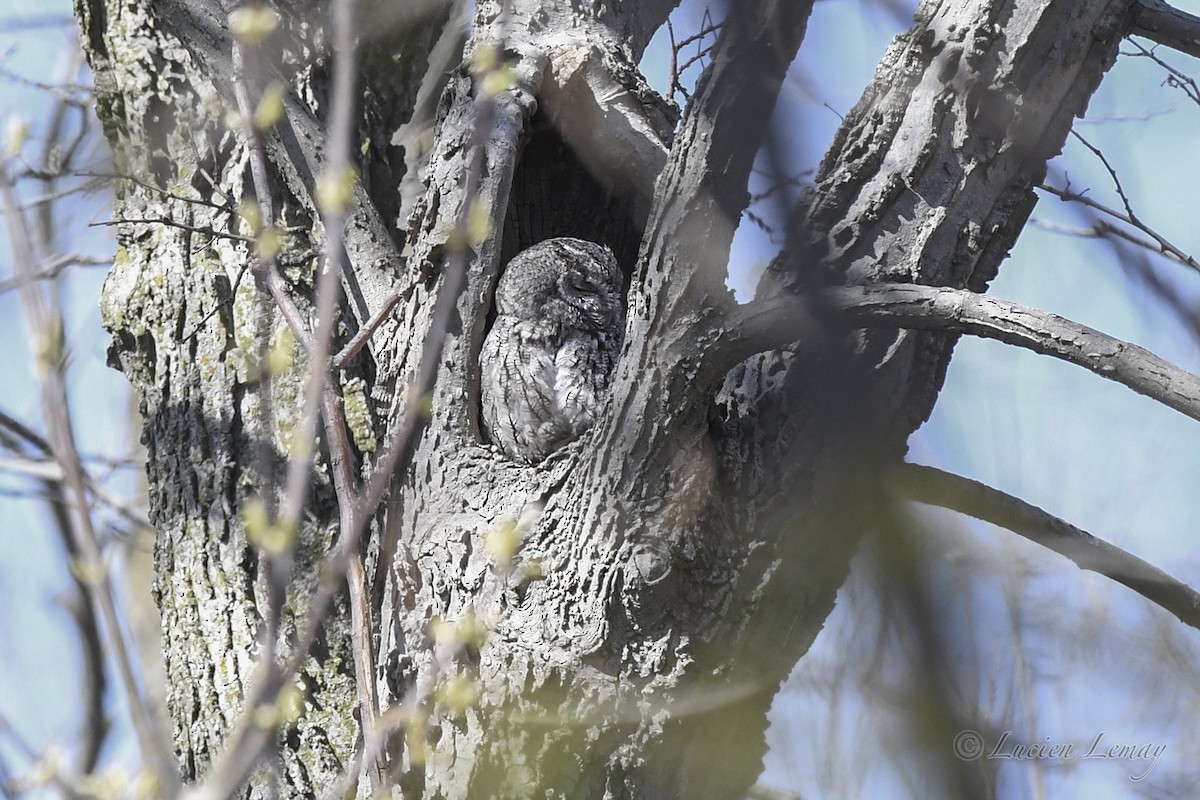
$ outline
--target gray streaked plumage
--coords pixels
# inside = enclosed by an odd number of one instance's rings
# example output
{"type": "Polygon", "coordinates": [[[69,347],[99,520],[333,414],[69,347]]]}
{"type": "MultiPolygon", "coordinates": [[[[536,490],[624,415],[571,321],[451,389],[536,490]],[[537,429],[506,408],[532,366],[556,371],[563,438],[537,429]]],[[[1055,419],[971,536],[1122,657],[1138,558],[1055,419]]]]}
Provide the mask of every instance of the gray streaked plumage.
{"type": "Polygon", "coordinates": [[[499,280],[495,300],[497,315],[480,353],[483,433],[511,458],[534,464],[587,430],[594,423],[608,389],[610,375],[620,349],[625,320],[621,271],[612,252],[607,247],[583,240],[565,237],[545,240],[517,254],[508,264],[499,280]]]}

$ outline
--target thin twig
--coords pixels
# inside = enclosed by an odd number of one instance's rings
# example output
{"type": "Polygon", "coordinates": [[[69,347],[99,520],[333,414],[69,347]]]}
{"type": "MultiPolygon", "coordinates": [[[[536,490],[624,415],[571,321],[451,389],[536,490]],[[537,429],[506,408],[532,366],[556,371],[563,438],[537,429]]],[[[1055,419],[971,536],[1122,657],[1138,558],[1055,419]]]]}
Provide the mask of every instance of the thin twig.
{"type": "Polygon", "coordinates": [[[1189,99],[1200,106],[1200,87],[1194,79],[1168,63],[1156,54],[1156,48],[1147,48],[1133,40],[1126,40],[1136,48],[1137,52],[1124,52],[1120,54],[1130,57],[1141,57],[1148,58],[1167,72],[1168,76],[1163,85],[1182,90],[1189,99]]]}
{"type": "Polygon", "coordinates": [[[233,233],[218,231],[210,227],[193,226],[165,218],[121,218],[102,222],[89,223],[89,227],[105,227],[129,224],[158,224],[216,238],[220,238],[247,243],[251,243],[255,240],[251,237],[233,233]]]}
{"type": "Polygon", "coordinates": [[[1106,215],[1131,225],[1154,239],[1161,251],[1172,256],[1180,262],[1195,270],[1200,271],[1200,264],[1191,256],[1134,216],[1109,207],[1071,189],[1069,184],[1063,188],[1057,188],[1044,183],[1037,185],[1039,189],[1055,196],[1066,202],[1078,203],[1101,212],[1106,215]]]}
{"type": "MultiPolygon", "coordinates": [[[[78,631],[83,662],[80,706],[83,712],[80,729],[78,769],[86,774],[94,768],[99,752],[111,727],[105,711],[104,699],[108,683],[108,671],[95,603],[79,570],[67,569],[74,585],[73,596],[65,604],[78,631]]],[[[77,563],[79,556],[72,534],[72,525],[61,466],[44,458],[37,461],[55,465],[56,473],[40,478],[41,492],[36,496],[45,502],[69,565],[77,563]]],[[[48,443],[13,419],[15,425],[0,427],[0,442],[27,461],[31,460],[28,451],[33,448],[43,457],[51,455],[48,443]]],[[[5,492],[10,496],[18,496],[13,492],[5,492]]]]}
{"type": "Polygon", "coordinates": [[[1124,207],[1127,219],[1136,224],[1140,225],[1134,212],[1130,201],[1116,171],[1101,150],[1072,128],[1070,134],[1080,142],[1087,149],[1097,157],[1105,168],[1113,182],[1116,191],[1124,207]]]}
{"type": "MultiPolygon", "coordinates": [[[[121,180],[130,182],[142,188],[170,199],[232,213],[236,212],[235,206],[230,200],[229,196],[223,194],[226,204],[217,203],[201,198],[187,197],[159,186],[136,176],[117,173],[83,172],[77,174],[83,177],[87,177],[105,181],[121,180]]],[[[203,176],[208,177],[205,171],[203,176]]]]}
{"type": "Polygon", "coordinates": [[[381,324],[385,321],[398,303],[405,297],[406,293],[394,289],[382,303],[379,309],[343,347],[333,358],[332,365],[334,369],[340,369],[358,354],[381,324]]]}
{"type": "MultiPolygon", "coordinates": [[[[0,712],[0,734],[6,738],[11,749],[15,749],[28,761],[45,763],[46,754],[38,752],[36,748],[19,733],[16,727],[0,712]]],[[[67,799],[74,800],[91,796],[79,785],[78,776],[65,774],[63,769],[52,769],[47,780],[60,790],[67,799]]],[[[18,794],[5,795],[7,797],[21,797],[28,793],[28,789],[18,794]]],[[[0,790],[6,790],[5,785],[0,785],[0,790]]]]}
{"type": "MultiPolygon", "coordinates": [[[[22,204],[21,210],[26,211],[38,206],[81,193],[86,193],[97,190],[101,186],[105,185],[104,181],[97,179],[92,179],[76,185],[35,196],[22,204]]],[[[71,173],[72,176],[83,176],[83,173],[71,173]]]]}
{"type": "MultiPolygon", "coordinates": [[[[355,640],[356,676],[360,685],[360,706],[369,701],[365,693],[374,691],[374,670],[369,659],[374,626],[369,625],[369,597],[358,588],[364,580],[354,559],[361,558],[359,541],[388,487],[394,470],[407,459],[414,436],[424,420],[417,407],[412,405],[387,434],[384,454],[370,472],[367,485],[342,512],[338,546],[326,559],[317,593],[309,603],[307,618],[291,648],[291,656],[280,670],[263,663],[247,697],[246,708],[273,701],[290,676],[298,673],[340,588],[339,579],[346,576],[351,585],[352,629],[359,631],[355,640]],[[356,615],[355,604],[361,604],[361,613],[356,615]]],[[[417,383],[427,393],[433,384],[449,324],[466,278],[467,248],[451,248],[422,350],[417,383]]],[[[326,331],[318,330],[309,356],[314,380],[309,383],[306,398],[321,397],[328,444],[334,461],[335,487],[343,504],[351,478],[348,436],[340,417],[340,399],[322,384],[328,381],[329,351],[321,352],[320,345],[330,343],[326,331]]],[[[271,734],[252,724],[243,723],[229,736],[222,758],[203,787],[188,795],[195,798],[219,798],[242,782],[271,740],[271,734]]],[[[335,66],[330,146],[326,148],[326,173],[335,175],[349,165],[351,109],[339,109],[338,97],[352,103],[353,61],[345,58],[341,74],[335,66]],[[337,88],[340,79],[348,85],[345,92],[337,88]]],[[[456,222],[457,239],[466,242],[471,200],[478,193],[494,112],[494,100],[485,96],[477,101],[477,116],[472,159],[466,171],[466,201],[456,222]]],[[[327,234],[325,266],[317,290],[318,306],[337,297],[324,286],[336,290],[341,258],[342,217],[328,213],[322,223],[327,234]]],[[[373,717],[364,713],[365,741],[373,741],[373,717]]],[[[379,764],[374,758],[375,764],[366,765],[371,783],[378,783],[379,764]]],[[[289,493],[280,517],[287,512],[296,484],[289,481],[289,493]]],[[[327,327],[334,316],[318,311],[318,322],[327,327]]],[[[505,1],[498,28],[503,30],[509,6],[505,1]]],[[[289,463],[293,471],[303,459],[294,459],[289,463]]],[[[339,0],[339,5],[346,9],[350,0],[339,0]]],[[[377,324],[375,314],[367,327],[377,324]]],[[[297,430],[308,430],[303,421],[297,430]]]]}
{"type": "Polygon", "coordinates": [[[1163,256],[1175,262],[1187,265],[1187,262],[1181,259],[1173,252],[1165,251],[1155,242],[1138,236],[1103,219],[1093,219],[1091,227],[1074,227],[1039,218],[1034,218],[1029,222],[1036,226],[1055,233],[1082,238],[1093,238],[1102,239],[1117,238],[1159,256],[1163,256]]]}
{"type": "Polygon", "coordinates": [[[107,266],[112,263],[112,259],[107,257],[99,257],[73,253],[64,253],[56,256],[40,268],[31,273],[6,279],[0,280],[0,293],[17,289],[31,282],[56,279],[64,270],[74,266],[107,266]]]}
{"type": "MultiPolygon", "coordinates": [[[[354,460],[339,398],[329,379],[330,356],[343,257],[344,209],[323,208],[322,221],[326,236],[324,261],[318,275],[316,295],[317,330],[311,333],[302,325],[290,296],[283,292],[273,260],[261,264],[255,275],[266,285],[308,353],[309,371],[296,436],[298,441],[313,441],[320,411],[329,448],[340,517],[339,543],[326,573],[349,575],[355,668],[364,736],[369,736],[379,709],[375,689],[372,631],[358,540],[363,527],[356,518],[359,506],[355,483],[354,460]]],[[[355,100],[354,0],[336,0],[332,8],[335,56],[325,178],[339,180],[350,167],[355,100]]],[[[271,740],[249,726],[232,739],[225,758],[205,790],[219,797],[226,787],[238,785],[271,740]]],[[[308,447],[291,455],[277,524],[297,530],[305,507],[311,478],[312,448],[308,447]]],[[[261,677],[246,704],[274,701],[280,688],[298,671],[313,639],[305,634],[294,645],[291,659],[280,669],[274,663],[272,646],[263,659],[261,677]]],[[[275,215],[269,201],[271,188],[265,150],[258,132],[250,129],[251,172],[265,224],[272,224],[275,215]]],[[[247,125],[253,117],[245,76],[246,46],[237,42],[234,51],[238,105],[247,125]]],[[[318,596],[310,605],[306,632],[322,625],[333,595],[330,581],[323,581],[318,596]]],[[[287,575],[272,569],[273,608],[281,603],[287,575]]],[[[368,773],[372,791],[378,788],[381,768],[374,763],[368,773]]],[[[278,607],[270,615],[278,620],[278,607]]]]}
{"type": "Polygon", "coordinates": [[[54,83],[35,80],[22,75],[5,67],[0,66],[0,76],[19,84],[47,92],[62,100],[84,107],[90,103],[93,96],[93,87],[88,84],[54,83]]]}
{"type": "MultiPolygon", "coordinates": [[[[316,344],[309,360],[312,366],[300,431],[313,429],[319,407],[325,409],[324,421],[331,454],[341,522],[339,548],[346,558],[351,617],[351,630],[363,739],[370,738],[379,715],[373,646],[374,629],[363,567],[360,540],[364,524],[357,517],[360,511],[353,470],[353,458],[339,400],[330,386],[329,366],[334,330],[334,322],[344,258],[345,207],[321,208],[326,239],[324,268],[318,275],[316,344]]],[[[334,0],[331,8],[334,55],[326,180],[341,181],[352,167],[353,138],[356,128],[354,114],[357,98],[356,4],[354,0],[334,0]]],[[[294,458],[288,488],[301,490],[288,496],[283,510],[284,518],[298,525],[307,492],[308,465],[294,458]]],[[[384,768],[378,759],[365,765],[370,790],[379,790],[384,768]]]]}
{"type": "MultiPolygon", "coordinates": [[[[423,345],[415,382],[410,392],[404,413],[394,423],[387,435],[380,459],[372,466],[362,498],[365,517],[373,513],[382,501],[394,476],[407,464],[416,434],[424,424],[426,415],[421,412],[422,402],[433,390],[447,332],[465,282],[469,251],[464,243],[450,249],[431,317],[430,326],[423,345]]],[[[473,198],[477,197],[482,179],[488,141],[495,113],[495,100],[485,95],[477,101],[477,118],[472,144],[472,159],[467,169],[463,202],[456,221],[454,241],[466,243],[473,198]]],[[[396,541],[385,541],[380,558],[380,564],[387,565],[395,553],[396,541]]],[[[507,21],[508,3],[504,1],[498,28],[502,32],[507,21]]]]}
{"type": "MultiPolygon", "coordinates": [[[[262,423],[265,432],[275,427],[273,375],[266,367],[273,325],[272,300],[311,360],[314,347],[313,338],[306,321],[280,279],[273,254],[264,256],[261,249],[255,248],[252,265],[256,288],[256,337],[258,362],[264,365],[258,389],[263,408],[262,423]]],[[[232,52],[235,99],[246,131],[250,169],[261,225],[264,230],[275,224],[276,218],[270,176],[260,133],[254,125],[255,105],[250,92],[250,79],[260,71],[255,60],[262,55],[235,37],[232,52]]],[[[281,552],[259,551],[260,568],[267,577],[267,599],[263,616],[265,629],[259,667],[264,683],[255,686],[273,685],[275,690],[261,702],[276,703],[278,691],[287,683],[287,676],[278,673],[277,655],[283,611],[287,598],[287,588],[294,562],[294,543],[281,552]]],[[[261,483],[260,497],[271,525],[280,525],[271,449],[267,439],[263,437],[256,453],[261,483]]],[[[213,774],[210,784],[245,779],[240,768],[227,764],[213,774]]],[[[274,737],[267,737],[245,754],[249,764],[257,763],[274,743],[274,737]]],[[[305,425],[295,433],[300,446],[308,450],[310,425],[305,425]]],[[[246,716],[251,717],[258,703],[252,690],[246,702],[246,716]]],[[[233,197],[222,192],[227,203],[233,206],[233,197]]],[[[218,184],[205,172],[205,176],[215,189],[218,184]]],[[[239,284],[244,273],[240,270],[236,280],[239,284]]],[[[292,532],[299,527],[289,522],[292,532]]]]}
{"type": "MultiPolygon", "coordinates": [[[[53,456],[49,442],[20,421],[0,410],[0,442],[22,456],[24,461],[47,464],[53,456]],[[18,439],[34,449],[40,458],[29,453],[28,449],[16,445],[18,439]]],[[[144,515],[135,511],[134,504],[116,497],[102,483],[85,470],[84,476],[88,489],[96,500],[106,505],[127,521],[135,525],[148,529],[152,527],[144,515]]],[[[90,460],[116,467],[128,466],[128,462],[118,462],[102,456],[81,454],[82,460],[90,460]]],[[[63,474],[60,468],[56,474],[47,471],[42,477],[59,482],[63,480],[63,474]]],[[[35,474],[30,469],[27,474],[35,474]]]]}
{"type": "Polygon", "coordinates": [[[706,9],[701,23],[701,31],[676,41],[672,22],[668,16],[667,25],[670,42],[670,52],[668,96],[673,96],[677,91],[687,100],[691,94],[682,86],[681,77],[684,72],[699,61],[711,54],[714,44],[704,46],[698,45],[704,38],[718,32],[722,27],[722,23],[713,23],[708,9],[706,9]],[[680,65],[679,60],[681,51],[691,43],[697,43],[697,52],[680,65]]]}

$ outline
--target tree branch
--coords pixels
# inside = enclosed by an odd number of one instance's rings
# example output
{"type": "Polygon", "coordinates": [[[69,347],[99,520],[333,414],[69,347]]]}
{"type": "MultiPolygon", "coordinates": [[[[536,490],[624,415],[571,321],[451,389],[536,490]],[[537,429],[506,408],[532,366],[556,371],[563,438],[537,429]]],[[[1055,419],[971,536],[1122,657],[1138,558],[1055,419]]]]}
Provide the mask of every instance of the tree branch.
{"type": "Polygon", "coordinates": [[[1191,627],[1200,629],[1200,594],[1152,565],[1027,502],[981,483],[928,466],[905,464],[896,473],[895,484],[909,499],[919,503],[947,508],[1012,531],[1069,559],[1082,569],[1103,575],[1131,589],[1191,627]]]}
{"type": "Polygon", "coordinates": [[[1185,54],[1200,58],[1200,17],[1196,16],[1175,8],[1162,0],[1140,0],[1135,4],[1137,9],[1131,33],[1145,37],[1185,54]]]}
{"type": "Polygon", "coordinates": [[[386,321],[398,303],[405,298],[407,293],[398,289],[394,291],[385,299],[377,312],[369,319],[362,326],[332,359],[332,367],[337,370],[343,367],[360,352],[380,326],[386,321]]]}
{"type": "Polygon", "coordinates": [[[1039,218],[1032,218],[1029,223],[1049,232],[1066,236],[1106,240],[1115,244],[1117,239],[1123,243],[1169,259],[1178,263],[1184,263],[1179,257],[1168,251],[1164,251],[1153,241],[1139,237],[1101,218],[1099,213],[1091,215],[1091,227],[1076,227],[1062,224],[1039,218]]]}
{"type": "MultiPolygon", "coordinates": [[[[894,40],[858,104],[846,117],[816,176],[814,188],[806,193],[789,224],[788,243],[760,281],[759,294],[766,299],[791,286],[801,293],[815,286],[893,281],[984,290],[1022,230],[1037,199],[1031,189],[1044,179],[1047,161],[1060,152],[1072,124],[1116,57],[1131,18],[1129,0],[1107,0],[1082,5],[1071,0],[1017,0],[1013,3],[921,4],[911,29],[894,40]],[[996,14],[1031,22],[1023,28],[1009,27],[1002,38],[990,33],[996,14]],[[1013,96],[1037,99],[1014,107],[1013,96]],[[1078,57],[1059,58],[1065,47],[1078,57]]],[[[913,336],[896,345],[887,335],[867,337],[860,350],[864,359],[842,360],[850,370],[858,363],[889,387],[876,395],[872,416],[893,421],[896,447],[929,415],[945,374],[952,337],[913,336]]],[[[738,437],[760,443],[755,427],[766,427],[761,436],[777,439],[776,424],[761,425],[752,401],[739,405],[738,437]]],[[[802,380],[783,384],[761,403],[795,409],[778,392],[804,392],[802,380]]]]}
{"type": "MultiPolygon", "coordinates": [[[[321,419],[330,450],[331,474],[338,502],[341,539],[338,549],[337,572],[348,571],[352,626],[351,630],[361,729],[368,739],[379,713],[375,684],[375,663],[365,577],[358,541],[361,527],[355,517],[358,507],[355,466],[340,399],[332,385],[329,368],[344,254],[345,208],[333,202],[320,209],[326,238],[316,289],[316,331],[309,332],[280,282],[274,258],[260,258],[256,270],[261,295],[270,292],[307,350],[309,366],[298,427],[302,437],[313,436],[321,419]]],[[[334,53],[332,107],[329,113],[325,179],[338,179],[350,168],[355,96],[356,49],[354,0],[336,0],[331,7],[334,53]]],[[[265,224],[276,223],[263,138],[252,126],[254,104],[250,96],[250,66],[258,57],[245,42],[233,42],[234,90],[241,115],[247,121],[252,178],[265,224]]],[[[276,671],[275,646],[293,564],[293,552],[266,554],[270,579],[263,675],[264,684],[278,692],[298,670],[294,655],[286,670],[276,671]]],[[[284,502],[276,517],[288,529],[299,529],[310,489],[313,448],[304,448],[289,457],[284,502]]],[[[238,782],[258,752],[248,749],[237,758],[222,761],[221,769],[209,779],[217,783],[238,782]]],[[[372,761],[367,772],[369,788],[377,791],[382,769],[372,761]]],[[[312,624],[321,624],[329,606],[317,602],[309,610],[312,624]]],[[[271,521],[276,524],[272,487],[266,487],[271,521]]],[[[260,334],[260,357],[264,357],[270,333],[264,329],[260,334]]],[[[266,702],[273,702],[275,697],[264,689],[266,702]]],[[[307,642],[298,653],[307,654],[307,642]]]]}
{"type": "Polygon", "coordinates": [[[721,354],[721,367],[732,366],[752,354],[785,346],[804,337],[806,332],[823,330],[815,322],[815,312],[828,310],[862,327],[895,327],[963,333],[993,339],[1068,361],[1151,398],[1194,419],[1200,420],[1200,378],[1132,343],[1126,342],[1055,314],[966,290],[910,284],[883,283],[830,288],[819,294],[819,302],[804,296],[784,296],[757,301],[739,309],[739,324],[731,329],[721,354]]]}
{"type": "Polygon", "coordinates": [[[210,227],[194,226],[184,223],[177,222],[167,218],[119,218],[112,220],[90,223],[88,227],[106,227],[126,225],[158,224],[202,235],[247,243],[253,243],[253,238],[239,234],[218,231],[210,227]]]}
{"type": "MultiPolygon", "coordinates": [[[[1044,183],[1038,185],[1039,189],[1057,197],[1064,202],[1076,202],[1134,227],[1151,237],[1154,241],[1157,251],[1199,272],[1200,266],[1193,257],[1147,225],[1133,212],[1121,191],[1122,200],[1126,207],[1126,212],[1118,211],[1071,189],[1069,184],[1061,189],[1044,183]]],[[[1134,243],[1142,244],[1135,239],[1131,239],[1134,243]]],[[[1129,239],[1128,235],[1120,234],[1129,239]]]]}
{"type": "Polygon", "coordinates": [[[1200,421],[1200,378],[1173,365],[1141,347],[1110,336],[1057,315],[965,290],[904,284],[881,284],[873,286],[855,286],[832,289],[825,295],[852,320],[872,326],[893,325],[917,329],[954,331],[994,339],[1066,360],[1160,402],[1192,418],[1200,421]]]}
{"type": "Polygon", "coordinates": [[[1171,65],[1157,54],[1157,47],[1148,48],[1135,41],[1130,41],[1137,53],[1122,52],[1122,55],[1147,58],[1160,67],[1168,74],[1162,85],[1180,89],[1191,102],[1200,105],[1200,88],[1195,79],[1171,65]]]}
{"type": "MultiPolygon", "coordinates": [[[[110,725],[105,713],[104,698],[108,682],[107,667],[97,608],[82,574],[78,570],[67,568],[75,587],[74,596],[67,601],[67,607],[79,634],[83,667],[83,684],[80,704],[83,710],[83,723],[80,729],[80,753],[77,767],[81,773],[89,773],[94,769],[101,748],[110,730],[110,725]]],[[[17,420],[0,411],[0,443],[19,455],[18,469],[24,464],[54,466],[54,472],[32,471],[28,474],[38,475],[46,503],[68,562],[67,566],[78,563],[80,556],[72,535],[72,527],[62,468],[57,462],[41,460],[27,451],[32,447],[45,458],[52,458],[51,446],[39,435],[17,420]]]]}
{"type": "MultiPolygon", "coordinates": [[[[712,52],[712,63],[699,79],[695,101],[690,105],[658,194],[661,204],[652,220],[655,236],[664,243],[674,234],[669,246],[663,246],[660,257],[668,267],[680,264],[680,277],[694,276],[701,284],[698,289],[719,298],[729,293],[722,291],[727,268],[728,252],[737,222],[750,199],[747,181],[760,145],[764,140],[779,89],[805,33],[812,2],[763,1],[732,6],[712,52]]],[[[690,300],[687,292],[674,292],[676,298],[690,300]]]]}
{"type": "Polygon", "coordinates": [[[726,371],[721,355],[707,352],[724,347],[720,336],[713,335],[736,306],[725,284],[729,250],[737,223],[749,200],[748,178],[783,80],[805,33],[812,1],[759,0],[731,7],[709,65],[701,77],[666,167],[656,183],[656,197],[643,243],[643,263],[630,288],[629,340],[623,358],[630,363],[659,365],[650,376],[630,370],[613,385],[614,411],[604,423],[600,449],[619,462],[625,452],[652,453],[649,459],[639,454],[640,470],[623,472],[621,489],[597,488],[597,496],[656,494],[669,472],[679,438],[690,439],[707,426],[702,402],[677,414],[655,406],[671,397],[702,396],[706,390],[695,391],[695,384],[718,386],[726,371]],[[629,426],[629,419],[643,420],[646,428],[629,426]],[[658,419],[671,419],[672,425],[657,425],[658,419]]]}

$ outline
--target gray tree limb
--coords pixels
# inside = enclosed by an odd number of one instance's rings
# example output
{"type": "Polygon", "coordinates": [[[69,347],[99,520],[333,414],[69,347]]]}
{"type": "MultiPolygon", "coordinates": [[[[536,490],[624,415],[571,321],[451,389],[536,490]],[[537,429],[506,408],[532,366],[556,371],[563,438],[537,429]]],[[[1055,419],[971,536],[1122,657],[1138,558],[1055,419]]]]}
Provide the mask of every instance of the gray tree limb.
{"type": "Polygon", "coordinates": [[[1186,625],[1200,630],[1200,594],[1149,563],[1029,503],[979,482],[927,466],[905,464],[895,473],[895,487],[902,495],[915,502],[947,508],[1012,531],[1071,560],[1080,568],[1105,576],[1127,587],[1173,615],[1186,625]]]}
{"type": "MultiPolygon", "coordinates": [[[[912,28],[893,41],[857,106],[846,117],[816,176],[816,185],[797,209],[783,253],[770,267],[758,290],[763,298],[811,287],[891,281],[984,290],[1014,243],[1037,199],[1033,188],[1044,179],[1047,161],[1060,151],[1074,118],[1082,113],[1105,71],[1112,65],[1131,20],[1128,1],[1080,3],[1051,0],[1023,0],[1004,11],[1007,21],[1021,20],[998,36],[993,26],[998,4],[921,4],[912,28]],[[1015,96],[1036,100],[1013,104],[1015,96]]],[[[856,355],[832,361],[872,371],[871,394],[879,407],[869,413],[889,430],[890,448],[899,453],[906,438],[928,415],[945,374],[953,339],[916,332],[900,335],[868,332],[856,355]]],[[[762,450],[777,451],[790,423],[760,409],[804,409],[807,386],[827,378],[779,370],[776,357],[748,361],[743,369],[746,391],[727,383],[723,410],[736,437],[725,450],[735,463],[762,450]]],[[[785,465],[776,475],[805,474],[812,467],[802,459],[793,462],[785,447],[778,455],[785,465]]]]}
{"type": "Polygon", "coordinates": [[[994,339],[1066,360],[1151,398],[1194,419],[1200,420],[1200,378],[1136,345],[1115,338],[1054,314],[966,290],[905,284],[884,284],[833,288],[824,295],[854,323],[958,332],[994,339]]]}
{"type": "Polygon", "coordinates": [[[1131,32],[1145,37],[1185,54],[1200,58],[1200,17],[1178,9],[1162,0],[1139,0],[1135,4],[1137,10],[1131,32]]]}
{"type": "Polygon", "coordinates": [[[720,355],[731,365],[757,352],[827,334],[834,317],[852,325],[963,333],[993,339],[1065,360],[1157,401],[1192,418],[1200,421],[1200,378],[1133,343],[1125,342],[1056,314],[967,290],[902,283],[880,283],[830,288],[810,295],[763,298],[739,309],[720,355]]]}

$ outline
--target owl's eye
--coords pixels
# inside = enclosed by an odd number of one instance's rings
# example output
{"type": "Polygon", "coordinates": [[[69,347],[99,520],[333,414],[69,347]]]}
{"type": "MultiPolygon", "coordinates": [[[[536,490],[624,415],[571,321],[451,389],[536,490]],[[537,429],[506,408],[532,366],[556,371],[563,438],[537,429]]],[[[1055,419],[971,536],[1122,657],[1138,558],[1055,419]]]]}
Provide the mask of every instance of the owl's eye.
{"type": "Polygon", "coordinates": [[[575,291],[582,294],[590,294],[595,295],[600,294],[600,288],[596,283],[586,276],[576,273],[568,276],[568,285],[575,291]]]}

